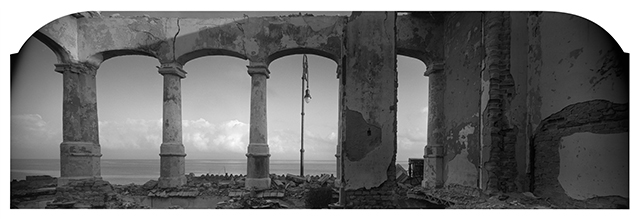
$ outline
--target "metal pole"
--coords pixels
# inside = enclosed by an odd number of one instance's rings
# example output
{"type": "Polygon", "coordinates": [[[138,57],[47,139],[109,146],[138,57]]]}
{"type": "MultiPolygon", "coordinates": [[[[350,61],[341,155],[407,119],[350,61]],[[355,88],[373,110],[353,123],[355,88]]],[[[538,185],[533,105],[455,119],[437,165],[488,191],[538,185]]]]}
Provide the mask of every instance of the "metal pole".
{"type": "Polygon", "coordinates": [[[305,94],[304,86],[305,78],[305,73],[303,69],[303,74],[301,79],[302,83],[301,88],[301,139],[300,160],[300,176],[304,177],[304,154],[304,114],[305,116],[304,110],[304,106],[305,102],[304,98],[305,94]]]}

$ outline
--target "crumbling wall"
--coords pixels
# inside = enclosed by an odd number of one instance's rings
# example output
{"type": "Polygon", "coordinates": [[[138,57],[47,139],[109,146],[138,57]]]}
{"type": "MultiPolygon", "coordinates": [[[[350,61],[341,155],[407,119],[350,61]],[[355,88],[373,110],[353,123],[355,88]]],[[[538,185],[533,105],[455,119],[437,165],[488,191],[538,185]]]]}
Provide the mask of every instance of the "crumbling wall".
{"type": "Polygon", "coordinates": [[[481,177],[481,186],[487,193],[502,192],[513,192],[517,190],[517,166],[516,151],[519,139],[521,144],[524,137],[520,131],[523,126],[522,114],[526,108],[521,100],[516,98],[523,98],[522,91],[518,88],[524,77],[515,74],[523,72],[513,71],[511,64],[511,17],[509,12],[488,12],[483,14],[482,20],[483,24],[483,43],[486,54],[484,59],[482,77],[482,94],[481,101],[482,123],[481,131],[482,135],[482,152],[481,157],[483,170],[481,177]]]}
{"type": "Polygon", "coordinates": [[[34,35],[37,38],[51,49],[57,56],[59,64],[68,59],[78,59],[77,30],[77,23],[76,18],[69,16],[64,16],[47,24],[38,30],[34,35]],[[42,36],[38,35],[42,34],[42,36]]]}
{"type": "Polygon", "coordinates": [[[117,16],[105,17],[96,14],[91,16],[67,17],[59,19],[44,27],[41,32],[54,39],[59,40],[63,48],[73,49],[72,53],[77,55],[73,60],[82,61],[89,61],[97,65],[110,58],[123,55],[145,55],[158,58],[161,63],[177,62],[183,65],[190,60],[207,55],[226,55],[254,61],[268,63],[280,57],[293,54],[308,53],[322,56],[338,61],[342,40],[342,32],[345,18],[337,16],[317,16],[238,18],[214,18],[210,19],[190,18],[158,18],[146,16],[124,17],[117,16]],[[77,27],[72,25],[77,23],[77,27]]]}
{"type": "Polygon", "coordinates": [[[395,165],[396,146],[397,83],[395,40],[395,12],[354,12],[350,18],[346,28],[345,53],[345,67],[341,76],[341,119],[342,133],[341,137],[342,185],[346,193],[346,205],[358,208],[369,207],[394,207],[391,199],[395,185],[395,165]]]}
{"type": "Polygon", "coordinates": [[[429,65],[437,62],[439,64],[442,62],[444,53],[443,38],[444,27],[443,26],[444,18],[446,13],[440,12],[413,12],[407,15],[398,16],[396,22],[397,35],[396,44],[396,48],[398,55],[404,55],[418,59],[429,65]]]}
{"type": "Polygon", "coordinates": [[[480,155],[479,134],[480,80],[482,61],[484,53],[482,46],[482,32],[481,13],[453,13],[445,18],[444,29],[444,39],[445,43],[444,50],[445,58],[444,73],[444,119],[442,123],[444,127],[444,148],[445,152],[444,159],[444,185],[455,184],[473,187],[478,187],[478,168],[480,155]]]}
{"type": "Polygon", "coordinates": [[[107,17],[95,16],[93,17],[78,18],[78,60],[83,61],[87,60],[97,65],[110,58],[117,56],[135,54],[161,58],[161,60],[170,53],[172,44],[168,39],[176,34],[165,25],[171,20],[167,18],[155,18],[146,16],[130,17],[107,17]]]}
{"type": "Polygon", "coordinates": [[[272,61],[283,56],[294,54],[307,53],[319,55],[338,62],[342,40],[342,32],[345,18],[337,16],[297,16],[293,17],[268,17],[221,19],[174,19],[170,24],[176,29],[175,56],[180,64],[196,58],[207,55],[228,55],[268,64],[272,61]]]}
{"type": "Polygon", "coordinates": [[[613,191],[609,187],[625,186],[625,177],[611,179],[610,174],[626,175],[628,181],[628,161],[628,142],[620,139],[628,137],[628,91],[629,64],[628,57],[606,31],[590,21],[573,15],[558,13],[529,13],[527,17],[528,21],[529,48],[528,57],[528,122],[530,126],[532,142],[532,164],[531,175],[533,179],[532,189],[535,194],[546,197],[583,199],[588,197],[612,195],[624,196],[624,188],[613,191]],[[575,163],[585,164],[579,172],[575,168],[575,163]],[[609,178],[606,180],[595,180],[595,178],[609,178]],[[591,183],[584,179],[592,179],[591,183]]]}

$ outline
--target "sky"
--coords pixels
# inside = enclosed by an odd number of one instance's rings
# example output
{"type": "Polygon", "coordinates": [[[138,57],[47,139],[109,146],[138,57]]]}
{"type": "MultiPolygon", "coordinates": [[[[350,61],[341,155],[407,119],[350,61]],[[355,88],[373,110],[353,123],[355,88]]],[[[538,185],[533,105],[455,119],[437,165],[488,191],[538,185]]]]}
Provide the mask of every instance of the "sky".
{"type": "MultiPolygon", "coordinates": [[[[208,56],[192,60],[183,66],[188,75],[182,81],[182,100],[183,142],[188,159],[246,159],[250,110],[250,77],[247,72],[248,61],[229,56],[208,56]]],[[[121,56],[104,61],[97,72],[97,99],[99,126],[99,136],[103,159],[159,159],[159,149],[162,137],[162,90],[163,78],[157,71],[158,61],[151,57],[139,56],[121,56]]],[[[11,82],[11,159],[59,159],[59,145],[62,141],[62,74],[54,72],[55,56],[43,43],[34,38],[29,38],[20,51],[20,57],[11,82]]],[[[268,141],[272,160],[299,160],[302,55],[290,55],[273,61],[269,67],[271,74],[267,82],[268,141]]],[[[305,105],[305,160],[335,160],[338,126],[338,80],[336,76],[336,63],[326,58],[308,54],[311,102],[305,105]]],[[[421,158],[427,141],[427,126],[428,78],[423,75],[426,66],[419,60],[398,55],[398,145],[397,160],[406,162],[408,158],[421,158]]],[[[152,15],[200,17],[209,16],[225,17],[242,15],[257,16],[274,15],[279,13],[193,13],[161,13],[143,12],[152,15]]],[[[136,13],[126,12],[115,12],[125,16],[136,13]]],[[[101,12],[106,15],[114,12],[101,12]]]]}

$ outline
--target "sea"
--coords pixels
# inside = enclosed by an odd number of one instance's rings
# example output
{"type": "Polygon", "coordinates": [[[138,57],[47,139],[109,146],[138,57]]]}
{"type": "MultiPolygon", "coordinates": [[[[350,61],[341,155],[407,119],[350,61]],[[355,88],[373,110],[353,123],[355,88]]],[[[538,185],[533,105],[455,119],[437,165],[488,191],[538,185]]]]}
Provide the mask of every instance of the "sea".
{"type": "MultiPolygon", "coordinates": [[[[160,175],[160,159],[101,159],[101,175],[103,179],[108,181],[113,184],[123,185],[132,183],[137,184],[143,184],[150,180],[157,180],[160,175]]],[[[187,174],[192,173],[198,176],[205,174],[222,175],[227,174],[240,175],[238,174],[246,175],[247,162],[246,159],[231,160],[185,159],[185,171],[187,174]]],[[[31,175],[49,175],[55,177],[60,177],[60,163],[59,159],[11,159],[11,179],[22,180],[31,175]]],[[[304,171],[305,175],[336,174],[336,160],[304,160],[304,171]]],[[[300,160],[270,160],[270,173],[280,175],[289,173],[298,175],[300,172],[300,160]]],[[[408,168],[408,162],[398,162],[406,169],[408,168]]]]}

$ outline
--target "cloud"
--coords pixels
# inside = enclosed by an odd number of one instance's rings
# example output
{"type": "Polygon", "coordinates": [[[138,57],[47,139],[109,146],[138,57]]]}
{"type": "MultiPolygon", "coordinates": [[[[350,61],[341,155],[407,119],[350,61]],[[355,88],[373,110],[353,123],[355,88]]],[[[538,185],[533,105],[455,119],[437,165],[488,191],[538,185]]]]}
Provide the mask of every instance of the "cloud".
{"type": "MultiPolygon", "coordinates": [[[[272,159],[299,159],[301,143],[300,142],[300,133],[296,129],[296,131],[288,129],[269,130],[269,145],[272,159]]],[[[305,159],[313,159],[320,160],[335,159],[334,154],[335,156],[337,141],[337,134],[333,132],[326,134],[322,134],[309,131],[305,131],[304,139],[305,159]]]]}
{"type": "Polygon", "coordinates": [[[144,120],[128,119],[124,121],[100,121],[99,126],[100,144],[102,148],[109,149],[134,149],[138,150],[143,149],[158,149],[161,143],[162,137],[161,120],[144,120]]]}
{"type": "Polygon", "coordinates": [[[424,147],[427,143],[427,133],[423,130],[425,129],[416,128],[412,128],[414,129],[406,129],[399,131],[397,136],[398,146],[399,149],[414,149],[417,147],[424,147]]]}
{"type": "Polygon", "coordinates": [[[201,118],[194,121],[183,120],[183,143],[186,145],[191,145],[200,151],[208,151],[245,153],[247,149],[249,128],[248,124],[235,120],[231,120],[217,125],[209,122],[201,118]]]}
{"type": "MultiPolygon", "coordinates": [[[[232,120],[218,124],[213,123],[201,118],[197,120],[182,120],[183,143],[189,155],[195,157],[199,157],[197,152],[226,152],[245,153],[248,143],[248,124],[236,120],[232,120]]],[[[162,142],[162,120],[140,120],[128,119],[125,121],[102,121],[99,123],[100,127],[100,138],[101,146],[106,149],[124,149],[147,150],[147,149],[158,150],[162,142]]]]}
{"type": "Polygon", "coordinates": [[[20,114],[18,115],[11,115],[11,138],[10,143],[12,158],[55,158],[56,153],[59,149],[59,145],[62,141],[61,132],[52,127],[38,114],[20,114]]]}

